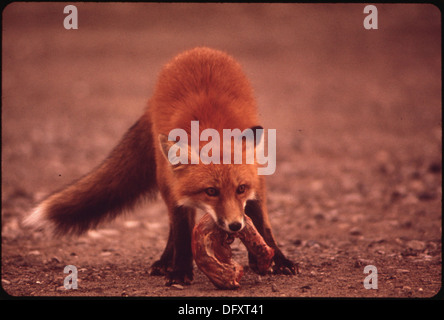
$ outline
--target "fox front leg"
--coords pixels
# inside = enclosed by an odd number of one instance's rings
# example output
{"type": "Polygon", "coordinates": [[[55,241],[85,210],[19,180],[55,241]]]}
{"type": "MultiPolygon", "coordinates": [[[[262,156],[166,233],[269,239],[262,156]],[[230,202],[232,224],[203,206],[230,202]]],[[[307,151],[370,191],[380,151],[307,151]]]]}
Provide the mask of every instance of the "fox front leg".
{"type": "Polygon", "coordinates": [[[167,269],[166,276],[166,285],[178,284],[185,285],[191,284],[193,277],[193,259],[191,246],[192,232],[194,225],[195,209],[179,206],[174,208],[171,217],[172,217],[171,226],[171,232],[173,251],[172,262],[171,269],[167,269]]]}
{"type": "MultiPolygon", "coordinates": [[[[245,212],[252,220],[254,225],[269,246],[273,248],[275,252],[273,260],[274,262],[272,269],[274,274],[280,274],[295,275],[298,271],[298,265],[294,263],[286,257],[278,247],[273,235],[266,210],[260,200],[249,200],[245,208],[245,212]]],[[[253,271],[257,272],[257,260],[253,255],[249,254],[249,264],[253,271]]]]}

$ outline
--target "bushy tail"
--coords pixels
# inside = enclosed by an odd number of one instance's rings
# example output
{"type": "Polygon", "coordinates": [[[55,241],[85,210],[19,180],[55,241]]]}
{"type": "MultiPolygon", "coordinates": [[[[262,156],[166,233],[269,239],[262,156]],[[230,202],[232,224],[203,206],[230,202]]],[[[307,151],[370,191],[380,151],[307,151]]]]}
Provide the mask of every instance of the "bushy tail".
{"type": "Polygon", "coordinates": [[[39,204],[32,214],[26,219],[25,224],[29,226],[44,226],[49,222],[54,227],[55,234],[80,234],[91,228],[95,227],[101,222],[115,217],[126,209],[130,209],[141,196],[154,196],[157,191],[155,155],[151,126],[151,120],[147,112],[128,131],[120,142],[113,150],[105,161],[90,173],[86,175],[64,189],[49,196],[39,204]]]}

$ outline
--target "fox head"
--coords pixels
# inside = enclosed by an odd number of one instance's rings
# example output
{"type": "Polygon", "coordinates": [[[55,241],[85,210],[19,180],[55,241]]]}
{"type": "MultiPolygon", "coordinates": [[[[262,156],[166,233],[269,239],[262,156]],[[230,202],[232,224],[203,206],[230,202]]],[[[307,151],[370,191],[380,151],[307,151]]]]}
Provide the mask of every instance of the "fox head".
{"type": "MultiPolygon", "coordinates": [[[[243,152],[243,160],[241,164],[235,164],[211,163],[203,163],[200,159],[198,164],[191,164],[191,161],[185,164],[181,163],[171,163],[168,158],[171,147],[177,142],[173,141],[169,141],[167,136],[163,135],[159,135],[160,147],[169,164],[175,179],[172,189],[178,205],[193,207],[211,215],[217,225],[224,230],[230,232],[235,232],[240,230],[245,226],[244,215],[245,207],[248,200],[252,200],[256,198],[256,191],[259,187],[260,181],[257,171],[257,163],[247,164],[245,160],[245,156],[246,152],[243,152]]],[[[188,153],[188,160],[191,160],[193,151],[187,145],[188,153]]],[[[246,147],[244,142],[243,151],[246,147]]]]}

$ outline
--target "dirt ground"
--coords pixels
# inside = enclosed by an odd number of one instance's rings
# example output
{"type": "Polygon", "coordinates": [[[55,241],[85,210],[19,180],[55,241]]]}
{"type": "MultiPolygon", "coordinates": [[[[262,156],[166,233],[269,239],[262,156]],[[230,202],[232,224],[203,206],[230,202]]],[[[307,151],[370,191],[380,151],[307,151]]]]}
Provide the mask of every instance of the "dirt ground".
{"type": "MultiPolygon", "coordinates": [[[[440,11],[432,5],[378,4],[378,30],[364,29],[364,4],[134,4],[78,3],[78,30],[64,30],[64,3],[13,3],[3,10],[2,77],[2,218],[1,273],[2,287],[6,294],[17,297],[42,296],[159,297],[171,296],[292,297],[433,297],[442,289],[442,208],[441,32],[440,11]],[[44,232],[23,228],[22,221],[40,199],[86,173],[102,161],[124,133],[142,115],[161,66],[181,51],[203,45],[227,51],[241,63],[255,90],[263,127],[277,129],[277,171],[268,179],[268,201],[271,223],[281,248],[300,268],[296,276],[276,275],[257,276],[247,267],[239,290],[217,290],[196,267],[193,285],[167,287],[163,278],[149,275],[149,266],[159,258],[166,243],[168,224],[165,205],[160,201],[141,204],[134,212],[76,238],[53,238],[44,232]],[[74,265],[78,271],[78,289],[65,290],[66,265],[74,265]],[[366,289],[364,267],[371,264],[377,268],[377,289],[366,289]]],[[[246,249],[237,241],[232,246],[235,260],[247,266],[246,249]]]]}

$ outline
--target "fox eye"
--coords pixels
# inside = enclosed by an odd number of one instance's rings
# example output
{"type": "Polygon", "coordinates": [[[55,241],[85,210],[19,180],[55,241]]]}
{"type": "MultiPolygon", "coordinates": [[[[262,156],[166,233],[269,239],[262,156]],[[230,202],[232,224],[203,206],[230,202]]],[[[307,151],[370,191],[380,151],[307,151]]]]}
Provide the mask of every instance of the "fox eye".
{"type": "Polygon", "coordinates": [[[246,185],[242,184],[240,185],[239,185],[236,191],[239,195],[240,194],[244,193],[246,189],[246,185]]]}
{"type": "Polygon", "coordinates": [[[211,187],[206,189],[205,188],[205,193],[209,196],[214,197],[219,195],[219,190],[215,188],[211,187]]]}

